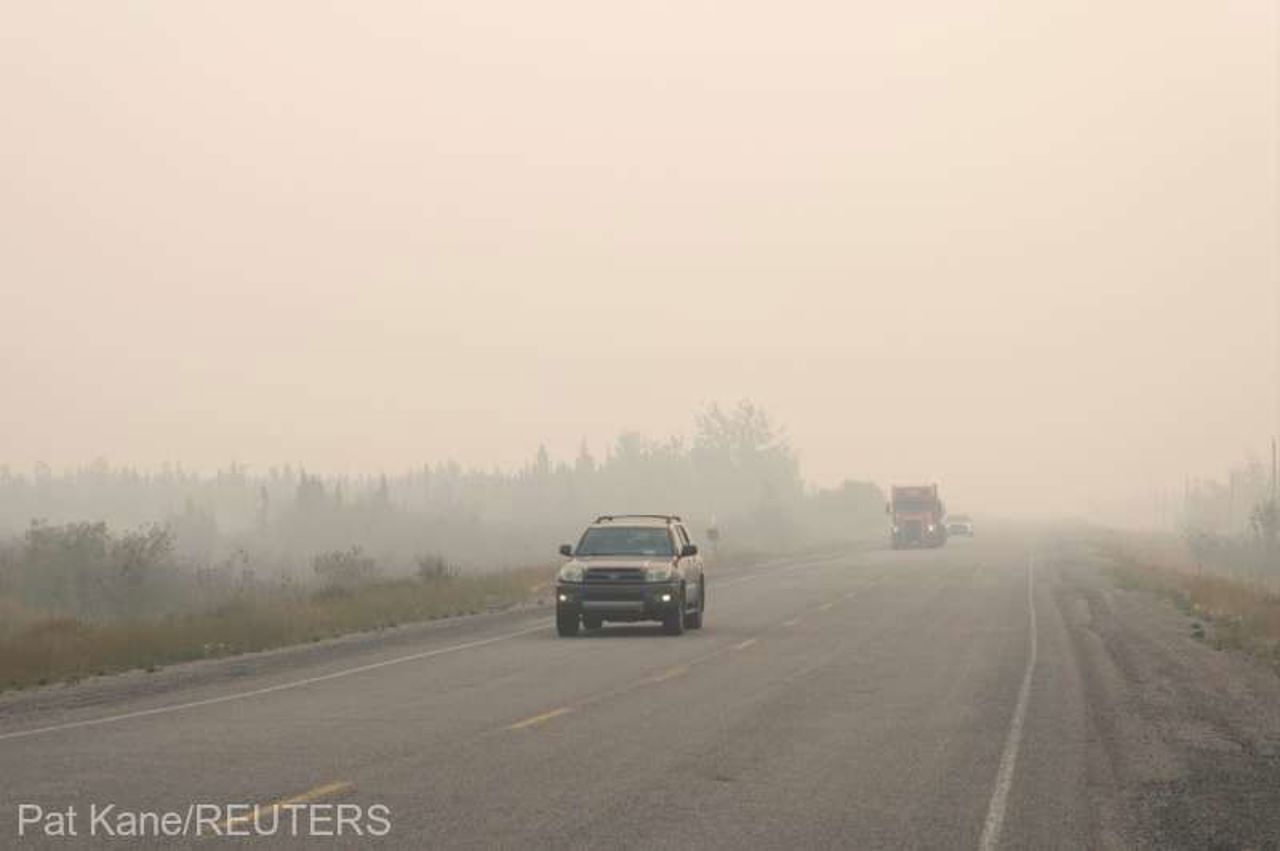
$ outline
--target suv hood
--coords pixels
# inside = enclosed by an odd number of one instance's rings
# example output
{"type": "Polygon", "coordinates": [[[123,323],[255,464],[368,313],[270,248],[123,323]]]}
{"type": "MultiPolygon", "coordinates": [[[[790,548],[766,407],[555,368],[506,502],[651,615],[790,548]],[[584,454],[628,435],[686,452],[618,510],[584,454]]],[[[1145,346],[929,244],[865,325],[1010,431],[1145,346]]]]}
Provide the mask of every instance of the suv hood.
{"type": "Polygon", "coordinates": [[[669,565],[674,561],[674,557],[656,556],[589,556],[573,558],[568,564],[579,566],[585,570],[601,568],[621,568],[644,569],[669,565]]]}

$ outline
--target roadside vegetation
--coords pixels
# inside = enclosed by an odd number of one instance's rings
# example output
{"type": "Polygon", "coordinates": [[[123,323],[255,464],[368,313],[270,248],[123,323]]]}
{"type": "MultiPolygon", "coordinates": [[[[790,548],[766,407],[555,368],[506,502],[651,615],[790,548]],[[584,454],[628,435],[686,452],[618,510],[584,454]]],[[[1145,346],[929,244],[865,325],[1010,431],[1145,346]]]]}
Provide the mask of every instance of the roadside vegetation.
{"type": "Polygon", "coordinates": [[[319,554],[314,561],[316,581],[308,586],[245,580],[226,584],[207,607],[193,604],[201,589],[212,594],[210,578],[175,561],[162,529],[114,537],[102,526],[73,525],[65,527],[33,526],[23,558],[7,557],[5,575],[47,568],[41,559],[48,558],[65,573],[50,575],[38,590],[60,596],[54,607],[34,607],[10,596],[0,598],[0,689],[67,681],[133,669],[149,670],[178,662],[235,655],[415,622],[505,608],[545,596],[551,570],[545,566],[461,576],[439,556],[423,556],[418,576],[380,577],[376,562],[357,549],[319,554]],[[98,600],[122,600],[132,594],[161,614],[148,614],[141,604],[130,603],[105,610],[98,600]],[[130,548],[140,537],[151,545],[143,552],[130,548]],[[113,560],[121,550],[129,551],[133,560],[113,560]],[[76,561],[87,552],[104,562],[76,561]]]}
{"type": "Polygon", "coordinates": [[[1270,470],[1256,458],[1234,467],[1221,479],[1188,479],[1178,519],[1180,534],[1123,532],[1099,533],[1098,545],[1108,557],[1113,575],[1122,586],[1150,591],[1168,599],[1192,618],[1192,635],[1221,648],[1239,649],[1261,656],[1280,666],[1280,511],[1277,504],[1277,473],[1274,459],[1270,470]]]}
{"type": "Polygon", "coordinates": [[[1121,587],[1151,592],[1169,600],[1192,619],[1191,635],[1220,649],[1242,650],[1263,658],[1280,668],[1280,595],[1274,577],[1264,572],[1219,570],[1206,563],[1190,544],[1171,536],[1142,536],[1116,533],[1103,544],[1109,558],[1110,572],[1121,587]]]}

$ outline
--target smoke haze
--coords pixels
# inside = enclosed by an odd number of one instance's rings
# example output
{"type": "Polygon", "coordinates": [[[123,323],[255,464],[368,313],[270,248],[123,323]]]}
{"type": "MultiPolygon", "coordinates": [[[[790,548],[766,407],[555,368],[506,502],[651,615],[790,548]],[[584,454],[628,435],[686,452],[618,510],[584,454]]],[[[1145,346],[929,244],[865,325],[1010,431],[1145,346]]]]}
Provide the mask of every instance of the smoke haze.
{"type": "Polygon", "coordinates": [[[482,468],[519,466],[543,443],[555,458],[573,459],[582,439],[601,455],[621,431],[687,435],[694,412],[713,400],[753,399],[785,427],[807,481],[935,479],[953,505],[1007,511],[1079,511],[1181,486],[1185,474],[1214,474],[1263,447],[1276,426],[1278,240],[1277,5],[1263,0],[885,4],[523,3],[34,4],[10,5],[0,35],[6,131],[0,135],[0,464],[72,466],[103,456],[115,463],[213,469],[234,460],[258,469],[287,461],[338,472],[395,471],[447,458],[482,468]]]}

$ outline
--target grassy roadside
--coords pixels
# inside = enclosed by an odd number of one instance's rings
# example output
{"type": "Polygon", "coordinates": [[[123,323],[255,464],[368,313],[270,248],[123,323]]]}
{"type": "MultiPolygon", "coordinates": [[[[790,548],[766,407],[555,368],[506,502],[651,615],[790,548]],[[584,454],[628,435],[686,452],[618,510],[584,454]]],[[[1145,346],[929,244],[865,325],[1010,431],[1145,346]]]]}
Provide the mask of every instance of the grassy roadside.
{"type": "Polygon", "coordinates": [[[196,659],[220,657],[310,642],[349,633],[502,608],[535,599],[552,577],[546,566],[428,581],[405,579],[370,582],[350,589],[329,589],[305,596],[239,597],[206,612],[157,619],[93,623],[71,618],[39,619],[0,639],[0,690],[65,681],[135,669],[152,670],[159,666],[196,659]]]}
{"type": "Polygon", "coordinates": [[[1108,571],[1119,587],[1153,593],[1170,601],[1193,620],[1192,635],[1220,649],[1237,649],[1259,656],[1280,667],[1280,593],[1253,581],[1217,575],[1201,571],[1167,549],[1138,542],[1114,542],[1107,547],[1110,557],[1108,571]]]}

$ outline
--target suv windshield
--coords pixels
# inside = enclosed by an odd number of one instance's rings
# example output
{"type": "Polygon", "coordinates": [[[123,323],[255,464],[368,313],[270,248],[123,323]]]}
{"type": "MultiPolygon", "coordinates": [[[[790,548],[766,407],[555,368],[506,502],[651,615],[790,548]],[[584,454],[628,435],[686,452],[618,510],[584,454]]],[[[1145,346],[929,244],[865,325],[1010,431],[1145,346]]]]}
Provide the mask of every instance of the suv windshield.
{"type": "Polygon", "coordinates": [[[576,556],[625,555],[636,556],[659,556],[670,557],[675,556],[670,534],[665,528],[655,527],[594,527],[587,530],[581,540],[575,553],[576,556]]]}

